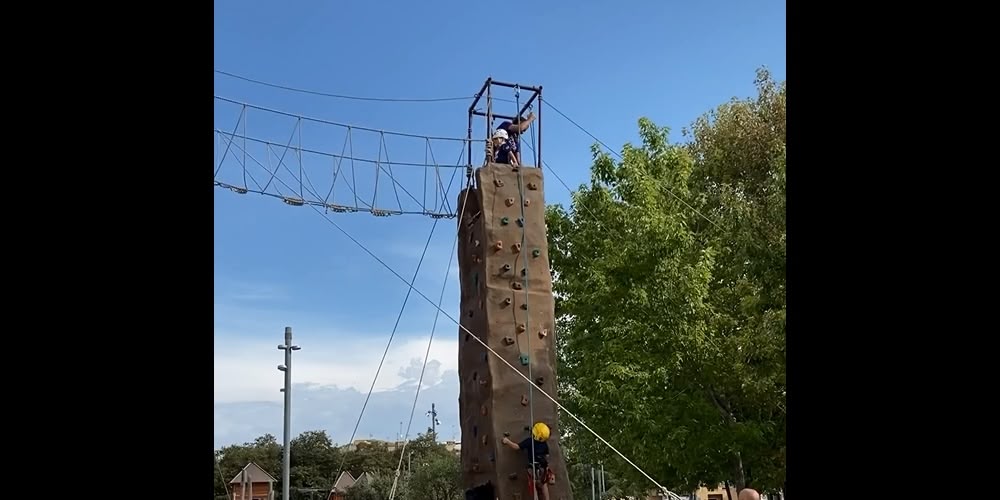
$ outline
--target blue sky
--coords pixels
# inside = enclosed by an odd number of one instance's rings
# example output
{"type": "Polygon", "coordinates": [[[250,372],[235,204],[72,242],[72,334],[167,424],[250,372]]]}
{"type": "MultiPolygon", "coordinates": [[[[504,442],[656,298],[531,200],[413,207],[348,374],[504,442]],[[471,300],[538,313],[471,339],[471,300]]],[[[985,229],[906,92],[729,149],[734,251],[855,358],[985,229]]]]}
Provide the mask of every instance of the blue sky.
{"type": "MultiPolygon", "coordinates": [[[[673,129],[672,139],[681,140],[680,128],[730,97],[752,95],[755,68],[766,65],[777,79],[785,78],[785,7],[783,1],[630,2],[626,8],[602,1],[540,2],[526,6],[445,0],[432,3],[309,0],[285,2],[215,0],[215,68],[262,81],[321,92],[370,97],[419,98],[471,96],[486,78],[544,86],[545,99],[613,148],[637,139],[637,119],[643,115],[673,129]]],[[[266,432],[281,436],[279,350],[284,326],[292,326],[301,351],[296,352],[293,433],[324,428],[339,443],[348,439],[408,288],[310,208],[289,206],[276,199],[216,188],[214,209],[215,315],[215,446],[246,441],[266,432]]],[[[428,103],[373,102],[338,99],[276,89],[216,74],[214,95],[266,108],[357,126],[431,136],[465,137],[469,101],[428,103]]],[[[407,420],[435,309],[414,293],[410,298],[358,435],[393,439],[407,420]]],[[[327,215],[409,280],[434,222],[421,214],[378,218],[364,212],[327,215]]],[[[441,316],[411,434],[426,428],[425,410],[437,402],[442,438],[457,437],[457,326],[441,316]]],[[[588,179],[591,139],[559,115],[543,107],[543,155],[549,167],[573,188],[588,179]]],[[[452,254],[454,219],[439,220],[415,286],[436,301],[452,254]]],[[[284,146],[296,129],[295,119],[251,108],[246,116],[246,136],[284,146]]],[[[301,128],[301,147],[323,153],[340,154],[347,138],[345,128],[306,121],[301,128]]],[[[423,180],[424,168],[399,166],[393,172],[420,203],[399,192],[404,208],[423,204],[424,192],[432,205],[435,189],[423,180]]],[[[385,149],[393,162],[425,163],[426,142],[405,137],[385,136],[385,149]]],[[[316,191],[326,195],[333,177],[333,158],[303,153],[302,164],[316,191]]],[[[379,134],[352,131],[353,156],[374,159],[381,153],[379,134]]],[[[231,133],[240,116],[241,106],[215,100],[214,127],[231,133]]],[[[217,178],[233,184],[242,184],[242,151],[233,145],[217,178]]],[[[430,146],[437,164],[456,164],[462,143],[432,140],[430,146]]],[[[458,285],[453,264],[442,308],[457,318],[458,285]]],[[[355,162],[359,190],[371,200],[374,166],[355,162]]],[[[398,208],[384,173],[380,179],[376,206],[398,208]]],[[[545,194],[547,203],[567,203],[570,194],[552,178],[545,194]]],[[[269,160],[265,146],[249,142],[246,153],[266,165],[269,160]]],[[[345,182],[338,180],[333,202],[354,204],[345,182]]],[[[460,171],[447,197],[453,207],[464,174],[460,171]]],[[[284,164],[297,172],[299,160],[289,151],[284,164]]],[[[263,185],[262,170],[248,157],[251,172],[263,185]]],[[[285,172],[278,177],[297,191],[297,182],[285,172]]],[[[226,146],[216,138],[216,168],[226,146]]],[[[514,105],[498,102],[496,111],[510,113],[514,105]]],[[[513,90],[498,89],[498,97],[514,99],[513,90]]],[[[476,138],[485,134],[480,118],[476,138]]]]}

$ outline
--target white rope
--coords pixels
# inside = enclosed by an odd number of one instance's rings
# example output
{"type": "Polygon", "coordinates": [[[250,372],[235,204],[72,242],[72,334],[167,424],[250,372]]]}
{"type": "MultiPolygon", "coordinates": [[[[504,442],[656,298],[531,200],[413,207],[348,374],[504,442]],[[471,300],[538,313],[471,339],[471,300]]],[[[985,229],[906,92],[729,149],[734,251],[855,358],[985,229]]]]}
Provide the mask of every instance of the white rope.
{"type": "MultiPolygon", "coordinates": [[[[364,245],[345,230],[335,221],[317,208],[310,205],[310,207],[365,252],[373,258],[427,302],[471,337],[519,376],[531,384],[531,380],[517,369],[477,336],[452,316],[439,307],[434,302],[364,245]]],[[[539,387],[538,391],[579,424],[655,485],[661,491],[665,492],[675,500],[681,500],[680,496],[668,490],[585,423],[577,416],[561,404],[543,389],[539,387]]]]}

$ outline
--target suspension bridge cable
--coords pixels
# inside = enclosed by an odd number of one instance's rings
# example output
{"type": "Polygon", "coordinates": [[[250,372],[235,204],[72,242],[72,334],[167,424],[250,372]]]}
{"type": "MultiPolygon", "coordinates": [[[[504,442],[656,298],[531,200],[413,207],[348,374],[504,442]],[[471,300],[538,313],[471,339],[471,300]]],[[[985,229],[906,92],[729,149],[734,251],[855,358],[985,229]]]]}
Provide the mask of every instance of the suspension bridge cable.
{"type": "Polygon", "coordinates": [[[464,137],[452,137],[430,136],[364,127],[323,119],[305,116],[243,102],[220,96],[214,95],[215,99],[232,104],[242,106],[249,108],[313,122],[357,130],[387,134],[397,136],[425,139],[460,142],[464,143],[471,140],[464,137]]]}
{"type": "MultiPolygon", "coordinates": [[[[438,306],[425,294],[408,281],[382,259],[376,255],[366,246],[344,229],[335,221],[314,206],[310,206],[314,211],[392,274],[408,286],[408,288],[434,307],[443,315],[454,323],[471,338],[480,344],[489,352],[520,377],[531,384],[531,380],[517,369],[486,343],[451,315],[438,306]]],[[[668,490],[584,422],[574,413],[560,403],[542,388],[537,388],[538,391],[579,424],[655,485],[661,491],[668,492],[673,498],[680,500],[680,496],[668,490]]]]}
{"type": "MultiPolygon", "coordinates": [[[[401,308],[383,354],[355,426],[348,444],[349,445],[353,442],[363,417],[366,408],[372,394],[379,375],[382,368],[393,339],[397,331],[401,317],[404,311],[411,293],[416,290],[413,286],[418,275],[433,236],[436,227],[440,219],[435,219],[412,278],[401,308]]],[[[347,459],[346,454],[342,459],[336,475],[335,480],[339,477],[342,472],[347,459]]],[[[453,172],[451,180],[448,187],[449,192],[457,170],[453,172]]],[[[310,205],[311,208],[318,211],[315,206],[310,205]]],[[[319,213],[329,220],[329,218],[321,212],[319,213]]]]}
{"type": "MultiPolygon", "coordinates": [[[[533,390],[534,386],[532,368],[535,357],[531,347],[530,313],[532,309],[528,304],[530,300],[528,270],[529,265],[525,256],[527,247],[526,228],[528,223],[525,216],[525,201],[523,185],[523,167],[518,166],[517,175],[521,223],[521,248],[526,250],[519,252],[518,258],[523,264],[522,280],[524,292],[524,306],[528,308],[524,316],[525,333],[527,340],[527,354],[528,358],[527,369],[528,373],[529,427],[531,467],[531,481],[538,482],[538,472],[534,434],[534,421],[533,390]]],[[[520,132],[520,88],[515,85],[515,109],[516,125],[520,132]]],[[[538,500],[538,486],[532,488],[534,500],[538,500]]],[[[521,134],[519,131],[517,138],[518,145],[520,144],[521,134]]],[[[518,157],[522,156],[518,147],[518,157]]],[[[543,476],[542,481],[546,481],[543,476]]]]}
{"type": "Polygon", "coordinates": [[[463,96],[436,98],[398,98],[366,97],[337,94],[322,92],[299,88],[276,84],[254,79],[217,69],[214,69],[215,73],[256,84],[288,91],[334,98],[364,101],[387,102],[406,102],[419,103],[457,101],[474,99],[474,96],[463,96]]]}
{"type": "MultiPolygon", "coordinates": [[[[426,242],[412,279],[411,280],[411,286],[405,296],[394,326],[389,338],[367,395],[355,426],[347,445],[349,445],[353,442],[372,394],[379,375],[395,335],[412,290],[412,284],[416,279],[425,257],[434,233],[436,227],[440,219],[435,219],[426,242]]],[[[341,462],[337,474],[334,478],[339,478],[347,458],[346,453],[341,462]]]]}
{"type": "MultiPolygon", "coordinates": [[[[449,260],[441,290],[433,323],[416,389],[415,395],[400,453],[400,457],[389,496],[389,500],[394,500],[406,448],[411,427],[418,401],[427,364],[439,317],[440,312],[450,275],[451,268],[456,252],[457,244],[460,236],[457,232],[450,253],[449,260]]],[[[471,182],[467,182],[465,194],[460,211],[458,220],[462,222],[467,203],[471,182]]],[[[459,160],[464,152],[460,151],[459,160]]],[[[451,175],[453,180],[455,172],[451,175]]]]}

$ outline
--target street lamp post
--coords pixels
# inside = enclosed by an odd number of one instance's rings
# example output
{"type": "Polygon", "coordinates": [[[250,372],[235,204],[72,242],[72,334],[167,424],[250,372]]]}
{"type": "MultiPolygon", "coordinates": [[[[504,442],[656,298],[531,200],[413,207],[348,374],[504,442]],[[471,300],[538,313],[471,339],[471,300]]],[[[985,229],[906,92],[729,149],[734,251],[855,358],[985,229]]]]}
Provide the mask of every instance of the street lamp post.
{"type": "Polygon", "coordinates": [[[290,486],[290,417],[291,395],[291,366],[292,352],[302,349],[296,345],[292,345],[292,331],[291,327],[285,327],[284,338],[284,344],[278,345],[277,348],[284,351],[284,364],[278,366],[278,370],[284,372],[284,386],[281,390],[284,394],[283,423],[283,453],[282,476],[282,500],[290,500],[289,496],[290,486]]]}

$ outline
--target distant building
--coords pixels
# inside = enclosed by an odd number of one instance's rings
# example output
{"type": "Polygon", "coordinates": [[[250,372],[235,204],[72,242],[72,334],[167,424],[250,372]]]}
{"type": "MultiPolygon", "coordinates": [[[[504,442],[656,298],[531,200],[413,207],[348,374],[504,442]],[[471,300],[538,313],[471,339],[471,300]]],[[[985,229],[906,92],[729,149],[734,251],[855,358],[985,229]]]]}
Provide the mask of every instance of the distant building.
{"type": "Polygon", "coordinates": [[[459,442],[449,440],[444,443],[445,448],[449,451],[455,454],[456,456],[461,457],[461,443],[459,442]]]}
{"type": "Polygon", "coordinates": [[[328,500],[344,500],[347,492],[350,488],[358,484],[369,483],[374,479],[374,475],[367,472],[362,473],[358,478],[354,478],[349,471],[344,471],[337,479],[333,487],[328,496],[328,500]]]}
{"type": "Polygon", "coordinates": [[[233,500],[274,500],[274,484],[277,480],[255,463],[250,462],[231,480],[228,486],[230,491],[230,498],[233,500]]]}

